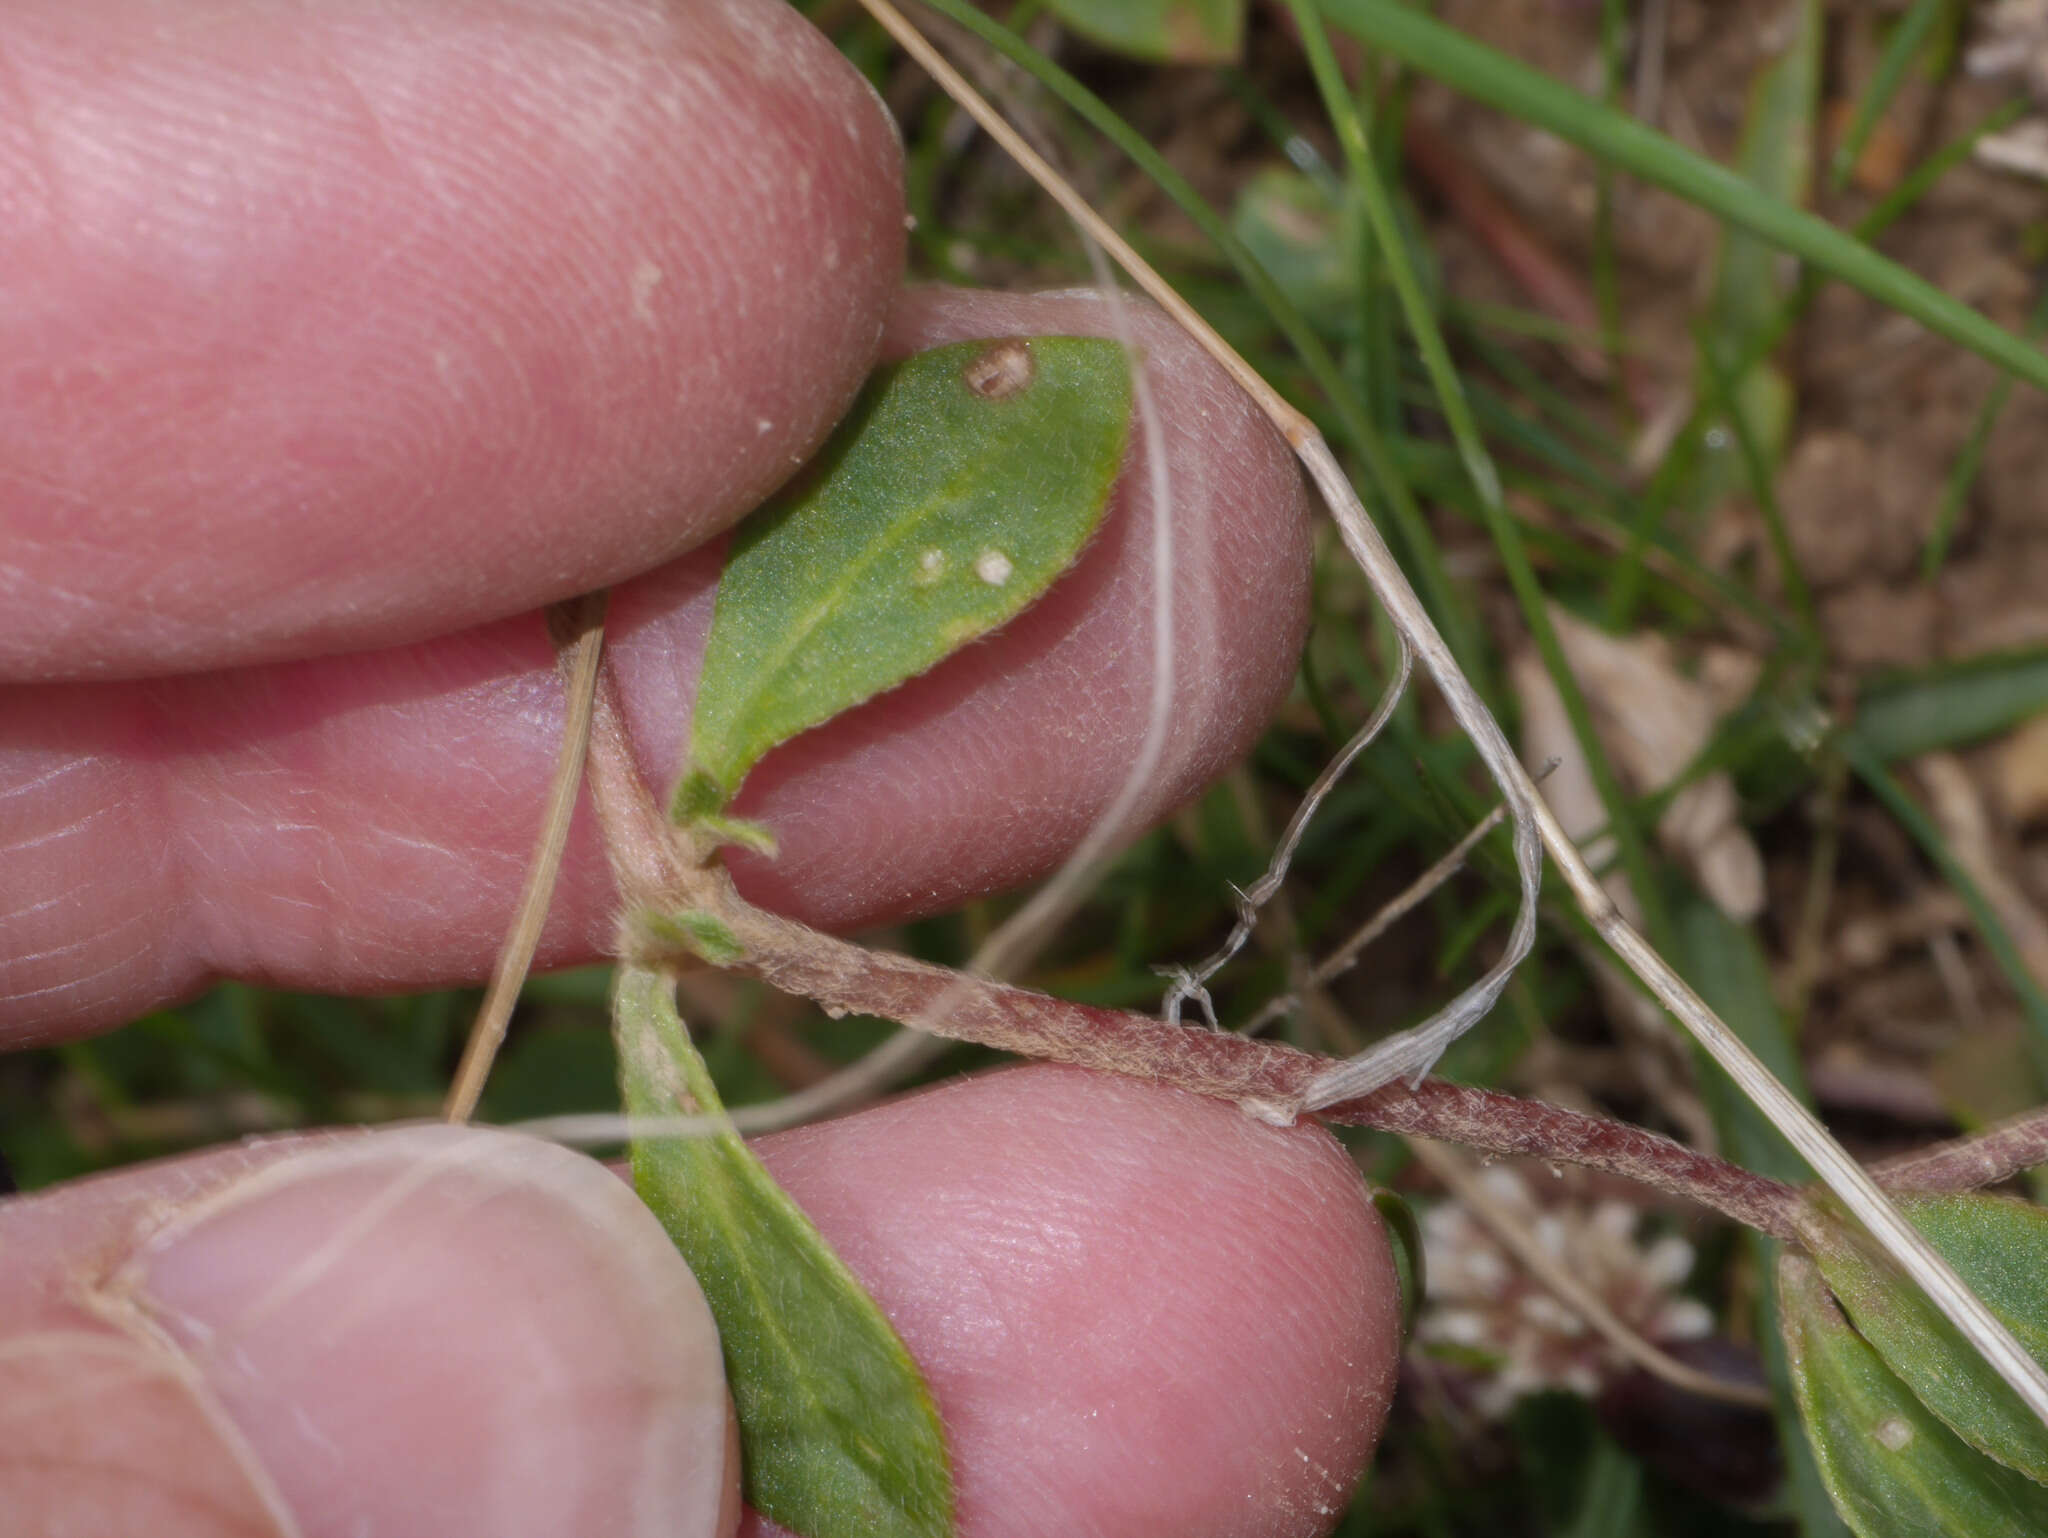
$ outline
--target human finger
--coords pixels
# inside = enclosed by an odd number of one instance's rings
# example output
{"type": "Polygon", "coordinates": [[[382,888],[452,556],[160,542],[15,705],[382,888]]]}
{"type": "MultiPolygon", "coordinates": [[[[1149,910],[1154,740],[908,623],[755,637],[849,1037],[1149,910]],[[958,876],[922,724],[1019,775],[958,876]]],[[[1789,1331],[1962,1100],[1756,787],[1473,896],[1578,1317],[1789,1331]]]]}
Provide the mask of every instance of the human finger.
{"type": "Polygon", "coordinates": [[[153,1538],[230,1538],[249,1533],[432,1533],[438,1538],[579,1538],[582,1534],[709,1535],[730,1532],[738,1516],[737,1465],[716,1330],[695,1282],[652,1215],[603,1166],[548,1144],[483,1129],[418,1128],[280,1140],[129,1170],[0,1205],[0,1503],[10,1532],[151,1534],[153,1538]]]}
{"type": "MultiPolygon", "coordinates": [[[[390,990],[481,978],[512,912],[559,742],[562,692],[536,615],[407,648],[179,679],[0,691],[0,1037],[22,1042],[112,1024],[226,975],[321,991],[390,990]]],[[[755,771],[734,809],[775,827],[779,858],[734,860],[741,891],[798,919],[841,929],[929,911],[1030,879],[1054,867],[1115,800],[1156,724],[1161,748],[1134,810],[1133,828],[1164,814],[1248,749],[1289,683],[1306,621],[1308,558],[1305,494],[1284,444],[1227,378],[1158,314],[1133,314],[1158,412],[1134,446],[1104,527],[1073,569],[1017,620],[920,677],[772,753],[755,771]],[[1171,575],[1157,574],[1151,455],[1170,470],[1171,575]],[[1169,668],[1153,648],[1159,603],[1169,605],[1169,668]]],[[[618,590],[608,634],[640,765],[658,794],[677,779],[718,567],[710,550],[618,590]]],[[[1097,297],[913,295],[894,327],[898,344],[1022,331],[1115,331],[1117,319],[1097,297]]],[[[590,819],[578,817],[540,957],[543,966],[588,958],[609,946],[615,899],[590,819]]]]}
{"type": "Polygon", "coordinates": [[[861,382],[900,277],[903,237],[900,150],[887,114],[857,71],[781,0],[453,0],[420,6],[193,0],[167,15],[153,0],[37,0],[9,7],[0,98],[0,483],[0,679],[158,675],[393,644],[474,625],[650,570],[734,521],[810,454],[861,382]]]}
{"type": "Polygon", "coordinates": [[[1319,1128],[1273,1129],[1222,1103],[1079,1069],[1029,1068],[955,1082],[860,1115],[761,1140],[762,1156],[892,1318],[930,1383],[946,1428],[956,1476],[961,1538],[1033,1538],[1046,1533],[1114,1533],[1120,1538],[1287,1538],[1326,1531],[1343,1508],[1382,1428],[1399,1353],[1399,1295],[1386,1240],[1349,1158],[1319,1128]]]}

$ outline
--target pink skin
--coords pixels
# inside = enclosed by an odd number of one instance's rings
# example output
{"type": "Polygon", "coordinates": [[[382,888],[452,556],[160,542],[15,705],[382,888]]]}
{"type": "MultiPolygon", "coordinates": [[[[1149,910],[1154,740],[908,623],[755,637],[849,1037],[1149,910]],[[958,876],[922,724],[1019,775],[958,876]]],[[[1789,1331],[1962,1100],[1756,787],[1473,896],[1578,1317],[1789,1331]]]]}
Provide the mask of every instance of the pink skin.
{"type": "MultiPolygon", "coordinates": [[[[723,1400],[707,1403],[690,1278],[642,1208],[616,1213],[573,1155],[505,1135],[440,1131],[433,1177],[393,1197],[428,1154],[389,1147],[408,1133],[276,1142],[123,1172],[0,1208],[0,1507],[14,1522],[178,1538],[264,1532],[247,1484],[190,1398],[107,1353],[121,1316],[106,1299],[130,1300],[175,1343],[309,1536],[368,1530],[449,1538],[710,1531],[723,1486],[723,1400]],[[176,1215],[238,1175],[283,1167],[297,1183],[189,1228],[176,1215]],[[682,1483],[706,1513],[706,1527],[629,1525],[650,1484],[674,1508],[682,1483]],[[342,1146],[365,1158],[361,1168],[292,1168],[291,1155],[342,1146]]],[[[1399,1304],[1385,1239],[1341,1150],[1319,1129],[1274,1130],[1217,1103],[1071,1069],[1030,1068],[955,1084],[843,1120],[763,1140],[766,1160],[884,1307],[925,1370],[948,1430],[964,1538],[1040,1538],[1049,1532],[1171,1538],[1314,1534],[1329,1526],[1377,1437],[1392,1387],[1399,1304]]]]}
{"type": "Polygon", "coordinates": [[[952,1439],[963,1532],[981,1534],[1215,1535],[1317,1532],[1339,1513],[1380,1429],[1393,1385],[1399,1297],[1384,1236],[1341,1149],[1319,1129],[1277,1132],[1222,1104],[1077,1070],[1039,1068],[953,1084],[852,1118],[763,1140],[766,1163],[814,1216],[900,1329],[931,1382],[952,1439]]]}
{"type": "MultiPolygon", "coordinates": [[[[742,514],[820,442],[874,357],[949,338],[1115,326],[1094,296],[897,295],[903,206],[892,130],[866,87],[787,10],[766,0],[295,7],[223,0],[167,11],[139,0],[17,5],[0,56],[0,272],[0,805],[0,1043],[97,1030],[226,976],[366,992],[480,977],[511,910],[550,771],[562,705],[534,605],[614,581],[613,650],[644,770],[661,786],[677,774],[718,553],[683,554],[742,514]]],[[[965,1532],[1316,1532],[1371,1448],[1396,1347],[1387,1255],[1349,1167],[1321,1133],[1258,1128],[1224,1106],[1076,1074],[1032,1071],[975,1083],[771,1142],[770,1159],[880,1297],[932,1374],[959,1461],[965,1532]]],[[[541,1153],[501,1203],[456,1186],[389,1245],[347,1246],[324,1275],[359,1334],[311,1334],[258,1307],[336,1224],[334,1201],[388,1190],[391,1168],[302,1183],[150,1252],[132,1278],[308,1534],[436,1516],[435,1532],[589,1531],[610,1524],[636,1469],[692,1466],[717,1526],[724,1418],[689,1347],[622,1333],[633,1309],[672,1318],[692,1284],[636,1205],[563,1199],[579,1161],[541,1153]],[[247,1334],[231,1358],[177,1332],[191,1320],[247,1334]],[[665,1443],[648,1431],[647,1402],[702,1411],[665,1443]],[[508,1496],[510,1467],[569,1504],[508,1496]]],[[[1246,748],[1286,685],[1306,615],[1305,503],[1282,444],[1162,320],[1136,315],[1160,417],[1132,454],[1105,529],[1051,594],[1000,634],[765,760],[737,808],[775,823],[784,854],[737,871],[755,900],[836,928],[924,912],[1049,870],[1112,800],[1142,742],[1152,681],[1152,491],[1143,456],[1160,449],[1172,477],[1174,689],[1166,753],[1139,816],[1156,820],[1246,748]]],[[[0,1510],[70,1513],[133,1488],[111,1532],[240,1533],[253,1486],[189,1396],[151,1379],[72,1396],[111,1317],[81,1307],[161,1222],[238,1170],[296,1163],[305,1145],[273,1145],[130,1172],[0,1209],[0,1510]],[[59,1325],[80,1333],[55,1354],[23,1343],[59,1325]],[[59,1465],[7,1453],[31,1429],[59,1465]]],[[[587,813],[580,815],[542,959],[561,964],[603,949],[613,902],[587,813]]],[[[486,1133],[455,1134],[509,1172],[526,1166],[486,1133]]]]}
{"type": "MultiPolygon", "coordinates": [[[[18,900],[0,915],[0,1035],[30,1040],[125,1019],[224,974],[325,991],[421,987],[484,975],[511,911],[556,752],[562,700],[538,617],[529,615],[390,650],[172,678],[0,690],[0,844],[18,900]]],[[[735,806],[778,829],[781,858],[735,861],[744,893],[816,924],[846,928],[942,907],[1049,871],[1112,801],[1142,743],[1151,680],[1150,488],[1136,449],[1105,528],[1054,591],[997,636],[764,760],[735,806]]],[[[1279,441],[1221,375],[1156,314],[1140,315],[1171,462],[1177,571],[1173,592],[1177,668],[1168,751],[1139,815],[1153,821],[1246,751],[1285,687],[1305,618],[1306,537],[1301,488],[1279,441]]],[[[614,597],[614,656],[649,779],[673,784],[715,588],[715,547],[627,583],[614,597]]],[[[891,320],[891,347],[1018,329],[1106,329],[1110,318],[1099,299],[911,292],[891,320]]],[[[572,842],[540,961],[550,966],[597,956],[609,941],[613,901],[593,822],[586,818],[572,842]]]]}
{"type": "Polygon", "coordinates": [[[397,8],[186,0],[169,14],[149,0],[52,0],[11,10],[0,77],[0,259],[11,301],[0,311],[0,453],[7,475],[7,559],[0,571],[0,672],[19,678],[135,676],[394,644],[474,625],[648,570],[734,521],[814,448],[866,372],[902,263],[899,148],[864,83],[788,8],[753,4],[455,0],[397,8]]]}

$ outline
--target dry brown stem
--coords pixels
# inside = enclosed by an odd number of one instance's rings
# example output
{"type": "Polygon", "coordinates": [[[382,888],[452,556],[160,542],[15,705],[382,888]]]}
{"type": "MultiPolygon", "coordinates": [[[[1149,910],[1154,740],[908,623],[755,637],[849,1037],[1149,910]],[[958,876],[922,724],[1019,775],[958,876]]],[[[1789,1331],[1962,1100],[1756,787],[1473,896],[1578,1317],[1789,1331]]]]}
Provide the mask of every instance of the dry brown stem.
{"type": "Polygon", "coordinates": [[[603,624],[608,594],[604,590],[550,606],[546,621],[567,696],[566,720],[547,805],[512,926],[505,937],[442,1111],[445,1121],[467,1122],[482,1092],[536,950],[558,875],[586,758],[593,696],[602,656],[603,624]]]}

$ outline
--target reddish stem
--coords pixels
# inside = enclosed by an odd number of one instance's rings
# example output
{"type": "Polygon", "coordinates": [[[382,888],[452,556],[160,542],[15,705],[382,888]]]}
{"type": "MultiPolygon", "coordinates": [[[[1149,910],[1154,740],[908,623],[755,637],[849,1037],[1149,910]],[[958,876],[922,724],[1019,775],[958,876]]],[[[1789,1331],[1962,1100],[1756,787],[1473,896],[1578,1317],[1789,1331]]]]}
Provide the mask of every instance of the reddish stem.
{"type": "MultiPolygon", "coordinates": [[[[1296,1119],[1307,1087],[1329,1061],[1288,1046],[1058,999],[840,940],[754,908],[739,897],[721,866],[702,864],[657,809],[633,759],[608,669],[599,675],[588,778],[627,911],[620,951],[633,959],[662,965],[693,964],[674,938],[657,935],[633,916],[688,910],[721,923],[741,957],[729,967],[835,1012],[868,1014],[1027,1056],[1127,1074],[1237,1103],[1250,1114],[1284,1125],[1296,1119]]],[[[1397,1083],[1319,1111],[1323,1120],[1458,1143],[1481,1151],[1577,1164],[1610,1172],[1696,1202],[1775,1237],[1797,1240],[1798,1190],[1634,1126],[1480,1088],[1427,1080],[1411,1089],[1397,1083]]],[[[1894,1166],[1887,1181],[1896,1189],[1960,1189],[2011,1173],[2017,1159],[2036,1163],[2048,1141],[2048,1111],[1981,1139],[1894,1166]]]]}
{"type": "MultiPolygon", "coordinates": [[[[811,998],[829,1011],[876,1015],[959,1039],[1039,1058],[1117,1072],[1232,1101],[1263,1120],[1292,1122],[1309,1083],[1328,1061],[1291,1047],[1227,1033],[1170,1025],[1150,1017],[1066,1001],[826,936],[744,904],[721,874],[691,896],[725,922],[746,956],[733,967],[785,991],[811,998]]],[[[1443,1140],[1487,1152],[1584,1165],[1621,1175],[1698,1203],[1779,1238],[1793,1238],[1798,1191],[1638,1127],[1500,1093],[1431,1079],[1412,1089],[1396,1084],[1316,1112],[1327,1121],[1443,1140]]],[[[636,959],[674,964],[675,954],[636,942],[636,959]]]]}
{"type": "Polygon", "coordinates": [[[2027,1169],[2048,1163],[2048,1106],[2025,1112],[1982,1134],[1898,1157],[1877,1166],[1874,1172],[1886,1189],[1896,1192],[1940,1193],[1969,1191],[2005,1180],[2027,1169]]]}

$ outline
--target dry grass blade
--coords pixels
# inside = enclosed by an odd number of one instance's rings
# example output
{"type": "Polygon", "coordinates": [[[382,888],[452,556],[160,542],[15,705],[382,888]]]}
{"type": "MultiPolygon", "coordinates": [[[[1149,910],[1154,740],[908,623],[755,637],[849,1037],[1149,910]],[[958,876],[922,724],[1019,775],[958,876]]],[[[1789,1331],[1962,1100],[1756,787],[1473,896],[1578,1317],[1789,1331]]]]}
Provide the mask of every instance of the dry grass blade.
{"type": "Polygon", "coordinates": [[[548,910],[582,780],[602,648],[605,594],[597,593],[550,607],[547,624],[567,693],[567,718],[542,827],[529,867],[514,922],[503,943],[443,1109],[445,1121],[463,1123],[473,1114],[530,966],[548,910]]]}
{"type": "Polygon", "coordinates": [[[1366,723],[1316,778],[1287,824],[1266,872],[1252,886],[1238,893],[1238,919],[1222,946],[1197,969],[1173,968],[1175,981],[1166,998],[1163,1013],[1169,1023],[1179,1023],[1182,1003],[1192,1000],[1200,1003],[1212,1027],[1217,1024],[1204,985],[1243,948],[1254,932],[1260,909],[1278,893],[1311,816],[1359,755],[1380,735],[1406,690],[1413,669],[1413,651],[1401,641],[1395,673],[1366,723]]]}
{"type": "Polygon", "coordinates": [[[1248,392],[1293,445],[1390,618],[1416,651],[1492,773],[1515,822],[1514,853],[1523,888],[1522,905],[1503,956],[1491,971],[1436,1018],[1325,1071],[1310,1085],[1301,1107],[1309,1111],[1359,1096],[1399,1076],[1418,1080],[1448,1042],[1487,1012],[1534,940],[1536,887],[1546,847],[1596,931],[1773,1122],[1883,1247],[2047,1425],[2048,1373],[2030,1357],[1940,1255],[1910,1226],[1874,1182],[1647,942],[1620,917],[1593,872],[1541,799],[1489,710],[1463,674],[1315,426],[1279,396],[1019,135],[888,0],[861,0],[864,7],[1055,201],[1091,233],[1146,293],[1170,313],[1248,392]]]}
{"type": "MultiPolygon", "coordinates": [[[[1449,851],[1376,912],[1328,956],[1314,966],[1307,980],[1310,987],[1321,987],[1351,968],[1362,951],[1432,894],[1463,867],[1472,850],[1506,818],[1507,808],[1498,805],[1460,839],[1449,851]]],[[[1291,994],[1270,1001],[1242,1028],[1245,1033],[1254,1034],[1298,1005],[1300,1000],[1291,994]]]]}

